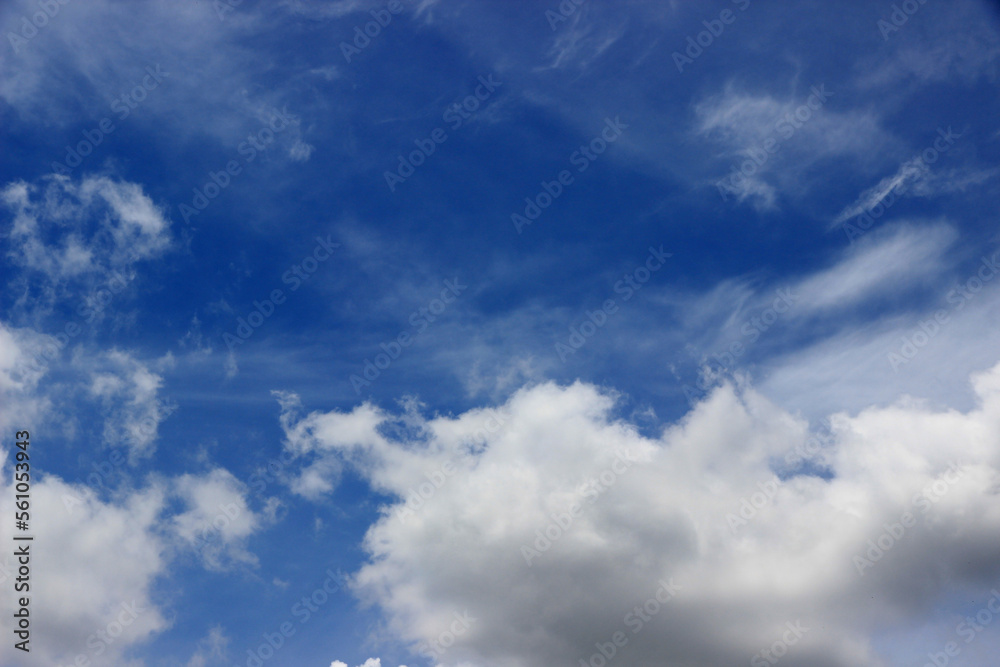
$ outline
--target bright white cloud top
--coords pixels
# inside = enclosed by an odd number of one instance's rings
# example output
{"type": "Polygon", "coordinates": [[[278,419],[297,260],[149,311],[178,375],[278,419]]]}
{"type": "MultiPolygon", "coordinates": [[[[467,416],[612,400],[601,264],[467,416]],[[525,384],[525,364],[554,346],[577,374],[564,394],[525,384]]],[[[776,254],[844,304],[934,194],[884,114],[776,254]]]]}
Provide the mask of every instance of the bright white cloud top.
{"type": "Polygon", "coordinates": [[[998,577],[1000,425],[1000,368],[973,376],[978,407],[967,412],[935,409],[912,399],[857,415],[833,414],[821,448],[805,424],[748,387],[721,386],[684,418],[653,439],[615,415],[615,395],[591,385],[541,385],[520,390],[499,410],[507,416],[483,441],[484,424],[494,419],[491,411],[475,410],[453,417],[424,418],[414,411],[393,416],[365,404],[348,413],[314,413],[286,420],[287,448],[310,461],[305,476],[330,459],[347,462],[379,491],[394,497],[365,537],[370,560],[354,577],[358,594],[382,606],[398,633],[444,664],[545,665],[620,650],[612,642],[616,632],[625,633],[631,664],[657,664],[666,653],[676,662],[742,663],[785,637],[787,622],[803,630],[794,647],[794,665],[879,665],[868,640],[873,629],[891,630],[912,622],[949,590],[980,591],[998,577]],[[641,632],[656,614],[655,631],[641,632]],[[452,627],[456,614],[470,623],[452,627]]]}

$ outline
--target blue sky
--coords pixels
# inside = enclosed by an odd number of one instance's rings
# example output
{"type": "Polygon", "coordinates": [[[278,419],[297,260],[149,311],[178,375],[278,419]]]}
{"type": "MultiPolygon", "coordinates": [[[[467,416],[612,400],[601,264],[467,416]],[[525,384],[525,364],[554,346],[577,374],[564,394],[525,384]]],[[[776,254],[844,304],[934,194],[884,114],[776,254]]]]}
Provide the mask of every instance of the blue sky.
{"type": "Polygon", "coordinates": [[[0,5],[0,379],[4,517],[13,511],[14,432],[29,428],[33,447],[34,615],[31,656],[13,649],[5,594],[3,664],[420,666],[427,665],[657,664],[924,665],[935,653],[965,665],[989,665],[1000,644],[995,624],[961,625],[1000,600],[998,473],[1000,466],[1000,290],[998,70],[1000,12],[989,2],[537,2],[481,3],[441,0],[51,2],[0,5]],[[658,611],[638,624],[628,611],[652,599],[658,611]]]}

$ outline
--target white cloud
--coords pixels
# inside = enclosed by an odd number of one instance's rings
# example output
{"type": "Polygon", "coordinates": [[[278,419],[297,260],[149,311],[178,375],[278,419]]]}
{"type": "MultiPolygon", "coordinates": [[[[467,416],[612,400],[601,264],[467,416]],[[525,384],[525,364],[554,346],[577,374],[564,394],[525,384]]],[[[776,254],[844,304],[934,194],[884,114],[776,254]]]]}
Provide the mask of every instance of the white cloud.
{"type": "Polygon", "coordinates": [[[310,73],[322,77],[327,81],[331,81],[340,77],[341,73],[337,66],[333,65],[327,65],[327,66],[311,69],[310,73]]]}
{"type": "Polygon", "coordinates": [[[140,259],[154,256],[160,253],[168,246],[170,222],[164,217],[163,211],[152,202],[139,185],[120,181],[115,182],[105,177],[84,177],[80,186],[79,195],[82,205],[90,207],[100,199],[110,208],[111,218],[104,221],[113,238],[116,255],[113,259],[116,263],[124,262],[129,253],[140,259]]]}
{"type": "Polygon", "coordinates": [[[35,390],[40,380],[48,372],[48,361],[58,353],[57,341],[53,337],[38,333],[31,329],[9,327],[0,321],[0,398],[5,408],[0,413],[0,428],[7,432],[20,424],[37,422],[50,407],[51,403],[46,397],[35,396],[35,390]]]}
{"type": "Polygon", "coordinates": [[[971,86],[984,76],[991,80],[995,75],[993,68],[1000,53],[1000,38],[996,33],[994,9],[989,3],[972,0],[962,0],[949,4],[949,11],[919,18],[919,29],[912,29],[912,24],[890,33],[889,42],[893,48],[884,48],[863,57],[857,67],[860,74],[858,83],[862,89],[884,91],[892,89],[901,84],[931,84],[946,81],[953,84],[959,81],[971,86]]]}
{"type": "MultiPolygon", "coordinates": [[[[983,183],[1000,173],[1000,169],[950,169],[934,172],[921,157],[917,156],[903,163],[894,175],[882,179],[879,183],[865,191],[850,205],[837,215],[831,224],[830,229],[866,212],[870,212],[893,194],[901,198],[905,196],[930,197],[965,191],[969,188],[983,183]]],[[[894,197],[885,204],[889,206],[896,201],[894,197]]]]}
{"type": "MultiPolygon", "coordinates": [[[[724,280],[705,292],[685,293],[673,287],[657,292],[650,288],[649,298],[657,307],[676,314],[677,328],[663,328],[658,320],[647,317],[623,332],[618,348],[636,347],[643,350],[642,354],[672,354],[671,350],[686,349],[701,363],[714,354],[729,355],[729,347],[736,341],[748,350],[758,341],[785,354],[800,347],[803,333],[813,337],[820,322],[822,339],[857,333],[863,326],[855,319],[878,320],[889,316],[863,307],[891,300],[897,302],[916,291],[934,290],[952,268],[947,258],[959,234],[946,221],[912,221],[876,228],[856,243],[836,249],[827,264],[801,276],[787,277],[780,283],[764,282],[759,272],[724,280]]],[[[822,404],[842,406],[835,401],[822,404]]],[[[971,368],[963,369],[963,378],[971,368]]]]}
{"type": "Polygon", "coordinates": [[[965,192],[971,188],[982,184],[1000,174],[1000,168],[986,169],[970,169],[953,168],[931,173],[927,178],[917,181],[914,185],[913,196],[930,197],[958,192],[965,192]]]}
{"type": "MultiPolygon", "coordinates": [[[[108,445],[129,447],[130,462],[153,454],[160,424],[174,409],[158,395],[164,378],[152,371],[148,365],[119,350],[113,350],[95,359],[77,359],[77,363],[91,366],[90,377],[90,394],[102,401],[106,415],[104,427],[104,440],[108,445]]],[[[169,356],[155,363],[160,366],[169,366],[173,358],[169,356]]]]}
{"type": "Polygon", "coordinates": [[[769,211],[777,208],[778,190],[758,176],[748,176],[728,184],[739,203],[749,199],[758,211],[769,211]]]}
{"type": "Polygon", "coordinates": [[[565,23],[556,23],[556,34],[548,54],[552,61],[546,67],[551,69],[565,67],[572,64],[581,69],[587,68],[624,35],[628,26],[628,20],[609,21],[607,16],[596,19],[588,16],[592,9],[593,5],[581,5],[565,23]]]}
{"type": "Polygon", "coordinates": [[[7,254],[13,262],[29,270],[42,272],[53,282],[89,277],[123,270],[135,261],[158,257],[170,247],[170,221],[137,184],[89,175],[77,183],[64,176],[48,176],[43,187],[20,182],[9,183],[0,193],[0,198],[14,216],[7,254]]]}
{"type": "Polygon", "coordinates": [[[825,338],[799,349],[787,350],[767,361],[760,370],[761,387],[783,404],[812,416],[820,415],[830,404],[849,410],[861,410],[873,405],[885,405],[907,394],[920,396],[934,404],[967,407],[974,405],[975,397],[967,382],[968,374],[993,365],[1000,342],[1000,286],[995,279],[973,293],[967,281],[978,276],[974,270],[956,280],[945,283],[937,297],[924,307],[882,318],[867,325],[838,328],[825,338]]]}
{"type": "Polygon", "coordinates": [[[836,226],[853,217],[871,209],[886,198],[894,190],[901,191],[919,179],[926,176],[929,167],[918,157],[909,160],[901,165],[897,173],[892,176],[882,179],[877,185],[862,193],[855,202],[839,214],[831,224],[831,228],[836,226]]]}
{"type": "MultiPolygon", "coordinates": [[[[168,574],[173,559],[190,548],[202,525],[210,525],[203,563],[211,570],[224,560],[251,562],[256,559],[244,549],[248,537],[267,523],[268,511],[256,514],[248,509],[244,496],[235,489],[236,481],[228,471],[217,469],[203,475],[161,479],[139,490],[119,489],[108,499],[101,499],[92,489],[51,475],[32,478],[30,523],[31,545],[31,656],[37,665],[78,664],[82,655],[95,667],[131,664],[125,656],[131,649],[148,642],[171,625],[155,588],[168,574]],[[220,512],[218,505],[237,510],[235,517],[211,526],[220,512]],[[179,501],[185,510],[171,515],[171,507],[179,501]]],[[[9,517],[14,514],[13,454],[0,449],[0,510],[9,517]]],[[[200,667],[223,654],[227,640],[221,628],[213,628],[200,643],[188,666],[200,667]]],[[[7,636],[12,636],[13,596],[5,595],[0,606],[0,627],[7,636]]],[[[0,646],[0,664],[27,664],[9,641],[0,646]]],[[[10,587],[15,565],[9,556],[0,560],[0,584],[10,587]]],[[[0,538],[11,545],[11,522],[3,522],[0,538]]]]}
{"type": "Polygon", "coordinates": [[[256,565],[258,559],[246,549],[247,540],[264,525],[273,521],[276,508],[276,499],[271,499],[261,514],[254,513],[249,507],[240,482],[228,471],[218,468],[202,476],[184,475],[174,480],[174,492],[184,503],[187,510],[172,517],[172,529],[187,546],[194,548],[207,568],[213,570],[220,570],[237,564],[256,565]]]}
{"type": "Polygon", "coordinates": [[[225,659],[229,639],[225,634],[221,627],[214,627],[209,631],[208,635],[199,642],[199,647],[195,653],[187,663],[187,667],[206,667],[212,661],[225,659]]]}
{"type": "Polygon", "coordinates": [[[312,153],[316,149],[313,145],[297,140],[291,147],[289,150],[289,155],[293,160],[303,162],[308,161],[312,153]]]}
{"type": "MultiPolygon", "coordinates": [[[[782,636],[786,623],[800,621],[809,631],[789,652],[788,663],[827,666],[882,665],[875,648],[879,632],[908,627],[957,591],[987,590],[1000,574],[994,554],[1000,514],[996,501],[1000,464],[1000,368],[973,377],[978,403],[970,411],[938,410],[911,401],[850,415],[833,414],[831,441],[815,458],[833,473],[830,479],[798,473],[777,484],[784,457],[809,438],[807,425],[747,387],[722,386],[658,438],[642,437],[634,426],[614,418],[616,397],[593,386],[544,384],[521,390],[506,403],[509,422],[477,445],[482,411],[414,421],[412,414],[393,416],[363,405],[349,413],[314,413],[285,421],[291,451],[346,460],[378,490],[403,499],[417,484],[438,481],[419,508],[403,520],[393,503],[369,530],[364,544],[372,559],[356,574],[356,592],[383,607],[391,627],[403,640],[441,664],[539,665],[573,664],[592,655],[620,629],[629,638],[621,659],[634,665],[741,664],[782,636]],[[879,562],[859,576],[855,557],[908,509],[919,519],[879,562]],[[962,480],[924,514],[912,500],[946,471],[958,455],[962,480]],[[654,596],[662,579],[682,587],[641,633],[630,610],[654,596]],[[476,619],[443,654],[429,649],[447,633],[456,613],[476,619]],[[742,525],[734,522],[743,502],[765,488],[772,497],[742,525]],[[442,479],[434,474],[448,460],[457,472],[442,479]],[[625,469],[614,461],[621,452],[633,460],[625,469]],[[548,529],[550,545],[538,537],[548,529]]],[[[953,617],[942,606],[942,627],[953,617]]]]}
{"type": "Polygon", "coordinates": [[[45,367],[42,361],[45,346],[54,343],[52,338],[28,329],[9,328],[0,321],[0,392],[27,391],[34,388],[39,380],[45,372],[45,367]]]}
{"type": "Polygon", "coordinates": [[[376,0],[336,0],[332,2],[317,2],[309,0],[285,0],[282,4],[288,11],[315,19],[336,19],[351,14],[380,8],[381,4],[376,0]]]}
{"type": "Polygon", "coordinates": [[[942,255],[958,237],[957,232],[945,223],[921,228],[904,225],[897,225],[848,250],[842,260],[828,270],[821,271],[801,282],[797,288],[805,310],[819,310],[828,308],[841,307],[893,291],[911,289],[922,281],[936,277],[943,269],[942,255]]]}
{"type": "MultiPolygon", "coordinates": [[[[31,547],[31,656],[40,664],[69,664],[82,654],[96,667],[124,664],[122,653],[170,625],[152,597],[153,580],[165,572],[167,543],[157,533],[157,519],[164,506],[164,491],[156,486],[126,494],[113,503],[101,501],[85,487],[66,483],[55,477],[35,478],[31,490],[31,533],[35,538],[31,547]]],[[[0,507],[6,516],[13,516],[13,487],[5,483],[12,478],[12,466],[8,460],[0,486],[0,507]]],[[[7,640],[0,648],[0,663],[22,664],[22,654],[7,640]]],[[[4,595],[1,625],[6,636],[12,637],[12,595],[4,595]]],[[[11,544],[9,522],[5,522],[1,533],[6,544],[11,544]]]]}
{"type": "Polygon", "coordinates": [[[839,110],[836,103],[838,91],[816,82],[810,89],[781,99],[771,95],[745,92],[730,82],[719,94],[704,98],[694,106],[696,132],[718,147],[717,163],[724,171],[711,183],[717,188],[719,179],[725,178],[730,193],[740,202],[748,199],[759,211],[776,208],[779,194],[799,196],[805,191],[807,171],[819,160],[837,156],[866,157],[887,141],[876,116],[868,112],[839,110]],[[763,147],[768,140],[775,142],[769,152],[763,147]],[[741,171],[743,164],[752,165],[741,171]]]}
{"type": "MultiPolygon", "coordinates": [[[[381,667],[381,660],[378,658],[369,658],[362,664],[357,667],[381,667]]],[[[348,664],[341,661],[336,660],[331,663],[330,667],[348,667],[348,664]]],[[[407,667],[404,665],[400,665],[400,667],[407,667]]]]}

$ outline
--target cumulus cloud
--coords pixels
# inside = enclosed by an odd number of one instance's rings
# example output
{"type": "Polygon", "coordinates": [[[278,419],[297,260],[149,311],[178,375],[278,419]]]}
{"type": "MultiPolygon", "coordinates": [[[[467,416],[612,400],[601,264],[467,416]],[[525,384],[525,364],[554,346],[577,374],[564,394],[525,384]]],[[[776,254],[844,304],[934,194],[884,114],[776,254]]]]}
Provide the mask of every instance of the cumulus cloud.
{"type": "Polygon", "coordinates": [[[37,384],[48,370],[48,360],[58,352],[57,342],[54,338],[27,328],[9,327],[0,321],[0,398],[6,408],[0,412],[0,428],[8,431],[17,424],[12,420],[35,421],[50,408],[50,401],[45,397],[33,397],[37,384]]]}
{"type": "MultiPolygon", "coordinates": [[[[200,547],[206,569],[217,569],[228,563],[253,563],[257,559],[245,549],[246,540],[268,522],[268,511],[253,513],[229,471],[216,469],[206,473],[156,480],[140,490],[120,490],[105,500],[85,485],[68,483],[53,475],[33,478],[31,490],[31,619],[31,665],[82,664],[80,655],[96,667],[126,665],[128,650],[148,642],[171,625],[162,600],[155,595],[156,584],[169,574],[169,566],[179,554],[200,547]],[[221,513],[226,521],[216,520],[221,513]]],[[[12,454],[0,449],[0,511],[13,517],[14,499],[12,454]]],[[[212,628],[188,663],[193,666],[203,665],[223,654],[227,640],[221,628],[212,628]]],[[[3,596],[0,629],[12,636],[13,596],[3,596]]],[[[23,655],[6,641],[0,649],[0,663],[22,664],[23,655]]],[[[0,583],[9,587],[17,565],[8,557],[0,560],[0,583]]],[[[11,545],[11,522],[4,522],[0,536],[11,545]]]]}
{"type": "Polygon", "coordinates": [[[783,664],[816,666],[881,665],[877,643],[881,633],[913,629],[934,608],[944,628],[961,614],[947,605],[956,592],[990,590],[1000,572],[996,556],[1000,531],[1000,368],[973,376],[977,405],[968,411],[942,410],[908,399],[887,407],[829,416],[830,432],[818,440],[805,421],[781,409],[746,384],[723,383],[680,421],[651,438],[618,417],[616,395],[589,384],[543,384],[520,390],[502,408],[503,427],[487,428],[488,410],[416,419],[414,413],[395,415],[365,404],[349,412],[285,413],[286,447],[311,462],[332,458],[354,467],[374,488],[393,497],[363,542],[371,558],[354,577],[357,594],[382,608],[392,629],[417,652],[443,665],[483,664],[527,667],[587,661],[621,631],[620,659],[632,665],[742,664],[786,638],[794,637],[783,664]]]}
{"type": "Polygon", "coordinates": [[[186,510],[172,518],[173,531],[188,546],[196,550],[207,569],[220,570],[239,564],[257,565],[257,558],[245,548],[248,538],[264,525],[273,521],[276,508],[276,499],[271,499],[261,514],[254,513],[248,506],[241,483],[227,470],[218,468],[204,475],[183,475],[174,481],[175,494],[184,502],[186,510]]]}
{"type": "MultiPolygon", "coordinates": [[[[32,664],[70,664],[82,654],[96,666],[123,665],[122,656],[129,648],[146,641],[170,625],[153,599],[152,584],[165,571],[167,543],[158,535],[157,522],[165,501],[163,489],[156,485],[124,495],[115,502],[103,502],[85,487],[66,483],[54,476],[34,480],[31,490],[33,541],[31,551],[30,609],[32,616],[31,657],[38,661],[32,664]]],[[[13,516],[13,487],[5,483],[12,478],[12,464],[7,460],[0,483],[0,507],[6,516],[13,516]]],[[[13,596],[4,595],[1,625],[6,636],[12,636],[13,596]]],[[[23,653],[14,649],[10,641],[0,646],[0,663],[22,664],[23,653]]],[[[9,522],[4,522],[2,538],[11,545],[9,522]]],[[[4,573],[5,587],[10,586],[12,571],[4,573]]]]}

